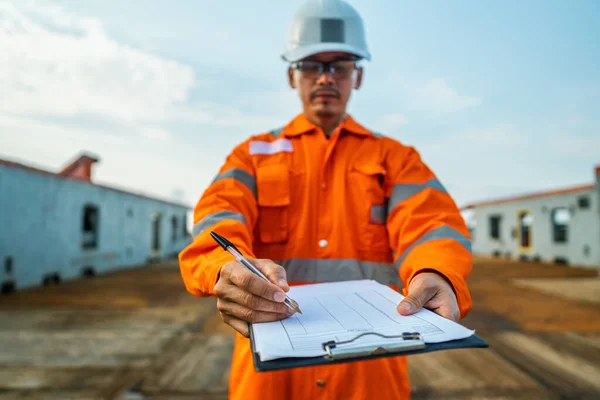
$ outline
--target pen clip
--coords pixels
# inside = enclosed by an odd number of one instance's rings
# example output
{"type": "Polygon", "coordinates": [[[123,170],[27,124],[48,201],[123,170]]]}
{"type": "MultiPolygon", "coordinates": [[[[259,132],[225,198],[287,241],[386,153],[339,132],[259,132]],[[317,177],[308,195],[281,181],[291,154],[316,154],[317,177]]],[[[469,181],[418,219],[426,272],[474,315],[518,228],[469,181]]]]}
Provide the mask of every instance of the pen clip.
{"type": "Polygon", "coordinates": [[[217,243],[226,251],[229,246],[237,252],[241,254],[234,244],[224,237],[213,231],[211,231],[210,234],[217,243]]]}

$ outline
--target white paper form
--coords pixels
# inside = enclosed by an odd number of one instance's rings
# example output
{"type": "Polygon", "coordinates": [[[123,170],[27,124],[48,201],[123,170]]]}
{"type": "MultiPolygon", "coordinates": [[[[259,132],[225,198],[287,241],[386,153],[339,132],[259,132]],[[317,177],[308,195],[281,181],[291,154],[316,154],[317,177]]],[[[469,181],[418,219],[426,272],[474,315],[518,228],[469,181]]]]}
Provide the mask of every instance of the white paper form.
{"type": "MultiPolygon", "coordinates": [[[[425,309],[410,316],[401,316],[395,308],[404,297],[399,293],[384,285],[372,280],[351,281],[294,286],[290,288],[289,296],[298,302],[303,312],[280,321],[253,324],[254,341],[262,362],[284,357],[308,357],[326,355],[321,343],[332,340],[339,341],[352,339],[363,332],[375,332],[386,335],[400,335],[404,332],[420,332],[427,344],[465,338],[474,335],[473,331],[425,309]]],[[[387,339],[374,335],[368,335],[344,346],[348,348],[361,346],[365,344],[382,345],[392,342],[396,342],[400,339],[387,339]]]]}

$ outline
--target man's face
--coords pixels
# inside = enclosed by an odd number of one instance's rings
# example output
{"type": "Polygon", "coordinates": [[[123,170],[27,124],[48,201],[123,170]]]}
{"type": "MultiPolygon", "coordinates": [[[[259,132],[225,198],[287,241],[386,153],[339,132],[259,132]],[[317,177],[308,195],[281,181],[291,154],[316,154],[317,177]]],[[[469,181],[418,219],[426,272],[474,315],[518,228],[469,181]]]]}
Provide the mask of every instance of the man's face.
{"type": "Polygon", "coordinates": [[[360,86],[362,75],[362,70],[355,67],[355,62],[352,55],[340,52],[329,52],[318,54],[308,57],[289,69],[289,78],[291,87],[298,89],[299,95],[303,104],[304,112],[312,116],[320,118],[331,118],[338,117],[344,114],[352,89],[360,86]],[[333,68],[334,74],[330,73],[333,68]],[[320,63],[330,63],[324,65],[320,63]]]}

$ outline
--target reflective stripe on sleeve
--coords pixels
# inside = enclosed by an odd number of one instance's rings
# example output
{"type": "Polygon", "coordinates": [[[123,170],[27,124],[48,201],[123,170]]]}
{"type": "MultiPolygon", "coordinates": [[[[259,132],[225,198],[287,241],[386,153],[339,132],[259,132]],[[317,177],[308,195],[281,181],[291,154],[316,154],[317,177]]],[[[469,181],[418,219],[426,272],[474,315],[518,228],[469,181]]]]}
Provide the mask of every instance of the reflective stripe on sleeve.
{"type": "Polygon", "coordinates": [[[257,193],[256,182],[256,178],[245,170],[237,168],[233,168],[217,175],[213,180],[211,184],[226,178],[232,178],[238,181],[250,189],[256,199],[257,193]]]}
{"type": "Polygon", "coordinates": [[[239,213],[231,211],[220,211],[207,215],[193,226],[192,233],[193,237],[195,238],[207,229],[224,220],[233,220],[241,222],[245,224],[246,221],[243,215],[239,213]]]}
{"type": "Polygon", "coordinates": [[[388,214],[400,203],[404,201],[418,193],[428,188],[432,188],[447,193],[447,192],[443,185],[436,179],[431,179],[426,182],[422,184],[398,184],[394,185],[390,198],[388,206],[388,214]]]}
{"type": "Polygon", "coordinates": [[[452,239],[458,242],[470,252],[471,252],[471,241],[465,236],[453,228],[446,226],[442,226],[440,227],[429,231],[423,235],[405,250],[398,258],[395,262],[395,265],[398,271],[401,265],[412,250],[417,246],[423,243],[439,239],[452,239]]]}

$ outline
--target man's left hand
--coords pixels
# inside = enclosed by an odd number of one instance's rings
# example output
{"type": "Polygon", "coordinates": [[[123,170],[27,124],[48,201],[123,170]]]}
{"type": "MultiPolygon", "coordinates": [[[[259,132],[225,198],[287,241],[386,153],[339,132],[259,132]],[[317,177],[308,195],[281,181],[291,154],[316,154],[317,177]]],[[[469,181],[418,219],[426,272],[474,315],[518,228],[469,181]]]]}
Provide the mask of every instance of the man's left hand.
{"type": "Polygon", "coordinates": [[[432,272],[422,272],[413,277],[409,285],[408,295],[403,299],[397,307],[398,312],[402,315],[410,315],[415,313],[424,307],[444,317],[453,321],[458,322],[460,318],[460,313],[455,293],[449,283],[439,274],[432,272]]]}

